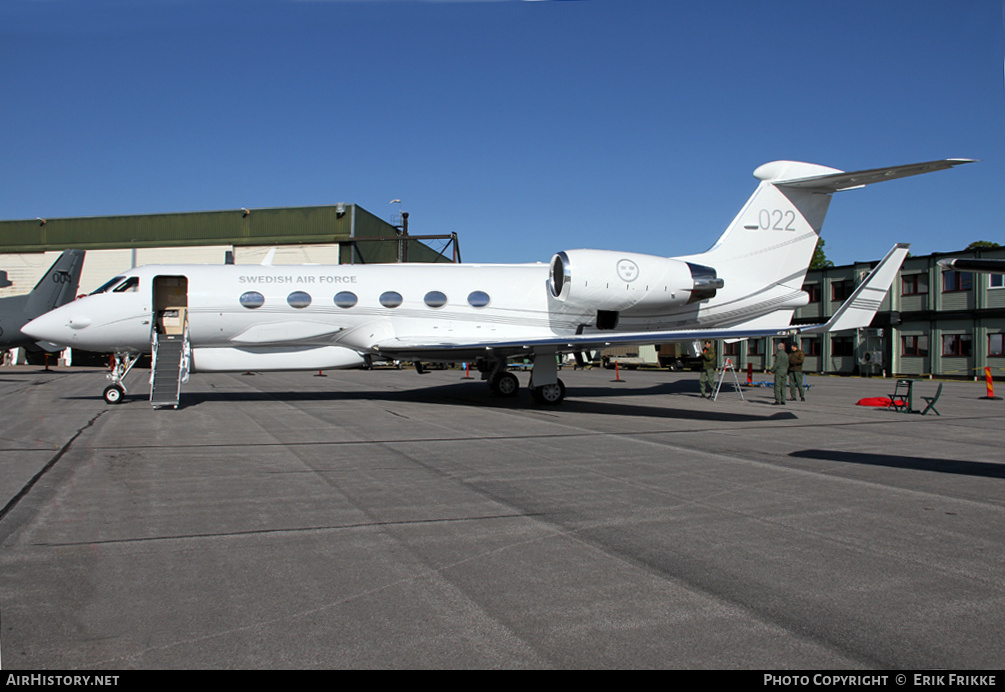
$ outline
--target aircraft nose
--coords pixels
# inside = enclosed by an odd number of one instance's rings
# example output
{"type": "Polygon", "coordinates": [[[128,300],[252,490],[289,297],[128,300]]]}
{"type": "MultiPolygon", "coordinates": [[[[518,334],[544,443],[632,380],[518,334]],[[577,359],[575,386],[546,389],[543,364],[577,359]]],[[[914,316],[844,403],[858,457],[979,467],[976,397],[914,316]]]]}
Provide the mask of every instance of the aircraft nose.
{"type": "Polygon", "coordinates": [[[23,333],[35,339],[62,345],[71,345],[75,331],[90,325],[91,320],[84,316],[74,316],[67,318],[66,314],[59,310],[55,310],[45,314],[27,323],[22,329],[23,333]]]}

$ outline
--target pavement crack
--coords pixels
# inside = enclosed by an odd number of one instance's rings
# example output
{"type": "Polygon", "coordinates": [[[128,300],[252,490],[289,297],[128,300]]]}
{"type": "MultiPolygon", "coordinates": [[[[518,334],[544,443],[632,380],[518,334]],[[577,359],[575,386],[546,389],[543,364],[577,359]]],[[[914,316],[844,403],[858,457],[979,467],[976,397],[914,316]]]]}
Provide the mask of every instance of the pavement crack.
{"type": "Polygon", "coordinates": [[[56,464],[70,449],[79,436],[94,425],[97,421],[108,409],[104,409],[93,416],[86,424],[79,428],[46,464],[22,487],[0,511],[0,521],[2,521],[6,516],[56,464]]]}

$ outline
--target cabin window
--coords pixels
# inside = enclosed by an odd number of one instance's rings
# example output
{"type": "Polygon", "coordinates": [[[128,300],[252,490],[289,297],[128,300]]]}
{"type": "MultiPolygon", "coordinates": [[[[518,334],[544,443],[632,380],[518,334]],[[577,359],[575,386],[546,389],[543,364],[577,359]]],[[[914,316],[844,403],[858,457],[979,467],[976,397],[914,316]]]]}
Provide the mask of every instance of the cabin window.
{"type": "Polygon", "coordinates": [[[403,301],[403,299],[400,293],[393,291],[387,291],[378,298],[381,305],[387,308],[395,308],[401,305],[403,301]]]}
{"type": "Polygon", "coordinates": [[[334,302],[336,306],[345,309],[352,308],[357,304],[358,300],[357,296],[353,293],[348,291],[342,291],[334,296],[334,302]]]}
{"type": "Polygon", "coordinates": [[[435,308],[439,308],[446,304],[447,298],[445,294],[439,291],[429,291],[424,297],[424,301],[427,306],[435,308]]]}
{"type": "Polygon", "coordinates": [[[312,300],[311,296],[307,293],[302,291],[297,291],[292,293],[287,297],[287,301],[290,306],[294,308],[301,309],[308,307],[311,304],[312,300]]]}
{"type": "Polygon", "coordinates": [[[262,294],[254,291],[250,291],[241,295],[239,301],[242,306],[249,309],[255,309],[264,305],[265,299],[262,294]]]}
{"type": "Polygon", "coordinates": [[[473,291],[468,296],[467,300],[471,306],[479,308],[487,306],[490,302],[490,298],[488,294],[482,291],[473,291]]]}

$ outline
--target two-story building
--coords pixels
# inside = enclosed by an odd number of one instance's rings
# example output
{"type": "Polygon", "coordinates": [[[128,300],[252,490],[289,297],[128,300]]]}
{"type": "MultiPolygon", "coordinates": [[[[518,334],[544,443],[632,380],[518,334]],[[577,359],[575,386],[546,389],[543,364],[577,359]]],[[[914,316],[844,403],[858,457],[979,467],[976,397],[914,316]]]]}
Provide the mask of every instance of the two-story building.
{"type": "MultiPolygon", "coordinates": [[[[801,338],[801,346],[807,356],[803,369],[807,372],[876,375],[906,375],[971,378],[983,376],[985,366],[998,378],[1005,377],[1005,274],[970,273],[944,269],[938,262],[949,258],[980,258],[1005,259],[1005,248],[997,248],[907,257],[870,328],[801,338]]],[[[810,303],[795,312],[794,324],[824,323],[879,261],[809,270],[804,285],[810,303]]],[[[722,344],[720,352],[742,370],[750,363],[756,371],[768,368],[778,339],[753,339],[722,344]]]]}

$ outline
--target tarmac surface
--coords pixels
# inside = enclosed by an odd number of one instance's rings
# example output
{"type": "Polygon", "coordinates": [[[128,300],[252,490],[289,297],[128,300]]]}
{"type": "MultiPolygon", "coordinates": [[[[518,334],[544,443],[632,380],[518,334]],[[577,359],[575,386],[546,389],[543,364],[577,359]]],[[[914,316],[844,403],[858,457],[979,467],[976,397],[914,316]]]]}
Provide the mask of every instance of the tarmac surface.
{"type": "MultiPolygon", "coordinates": [[[[5,669],[448,668],[922,669],[1001,669],[1005,662],[1005,402],[986,400],[983,382],[946,382],[935,416],[855,406],[861,398],[891,394],[893,380],[811,376],[807,401],[772,407],[771,388],[724,389],[715,403],[697,396],[697,373],[627,372],[563,370],[569,398],[559,407],[533,405],[525,388],[515,399],[500,399],[461,371],[361,371],[193,375],[177,410],[152,410],[144,370],[130,374],[127,399],[115,407],[102,402],[103,370],[25,367],[0,369],[0,663],[5,669]]],[[[933,395],[938,382],[918,382],[919,395],[933,395]]]]}

